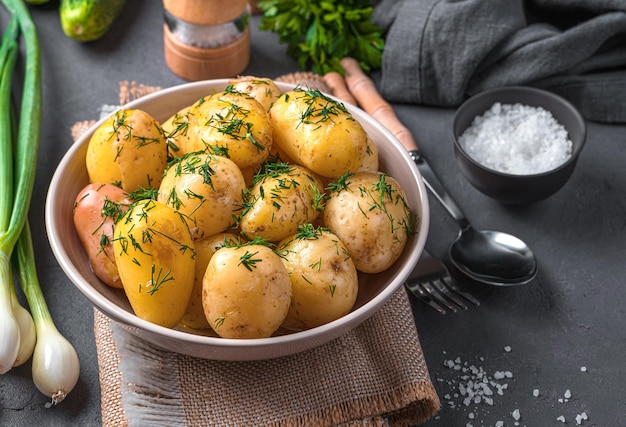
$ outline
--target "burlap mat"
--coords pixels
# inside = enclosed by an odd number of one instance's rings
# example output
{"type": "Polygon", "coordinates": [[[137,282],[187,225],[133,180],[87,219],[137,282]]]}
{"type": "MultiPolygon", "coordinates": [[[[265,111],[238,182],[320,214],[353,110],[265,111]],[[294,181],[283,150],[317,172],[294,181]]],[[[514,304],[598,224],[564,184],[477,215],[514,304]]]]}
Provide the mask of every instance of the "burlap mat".
{"type": "MultiPolygon", "coordinates": [[[[379,311],[357,328],[341,337],[312,350],[283,358],[251,362],[229,362],[198,359],[160,349],[131,334],[94,307],[94,332],[98,358],[103,426],[382,426],[409,426],[419,424],[432,417],[440,409],[440,402],[430,378],[420,344],[407,293],[402,287],[379,311]]],[[[122,82],[120,86],[120,105],[159,88],[122,82]]],[[[95,122],[90,120],[75,124],[72,133],[75,138],[95,122]]],[[[278,80],[287,81],[302,79],[302,75],[290,75],[278,80]]]]}

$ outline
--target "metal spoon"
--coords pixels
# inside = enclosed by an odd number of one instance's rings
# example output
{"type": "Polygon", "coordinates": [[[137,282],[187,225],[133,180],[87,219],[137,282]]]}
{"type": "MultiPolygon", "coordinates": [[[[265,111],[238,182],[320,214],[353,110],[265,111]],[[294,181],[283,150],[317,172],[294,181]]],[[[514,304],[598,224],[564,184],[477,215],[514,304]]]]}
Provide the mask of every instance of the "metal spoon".
{"type": "Polygon", "coordinates": [[[476,230],[469,222],[461,210],[444,188],[426,161],[417,150],[410,150],[409,154],[418,167],[423,178],[426,186],[435,196],[457,222],[460,228],[459,237],[450,245],[449,252],[450,258],[457,269],[476,281],[492,285],[505,286],[512,286],[525,284],[531,281],[537,274],[537,264],[534,255],[530,249],[523,241],[516,237],[506,233],[495,231],[476,230]]]}
{"type": "MultiPolygon", "coordinates": [[[[460,226],[459,236],[450,246],[449,255],[457,269],[476,281],[492,285],[503,286],[523,285],[529,282],[537,275],[537,264],[533,253],[524,242],[512,235],[495,231],[480,231],[473,228],[461,210],[449,195],[419,151],[411,132],[400,122],[390,104],[379,95],[373,82],[362,70],[357,61],[351,58],[342,58],[341,63],[345,72],[345,83],[348,92],[364,110],[375,118],[392,133],[402,143],[417,166],[428,189],[434,194],[460,226]]],[[[343,89],[344,79],[331,80],[324,79],[328,83],[339,90],[343,89]]]]}

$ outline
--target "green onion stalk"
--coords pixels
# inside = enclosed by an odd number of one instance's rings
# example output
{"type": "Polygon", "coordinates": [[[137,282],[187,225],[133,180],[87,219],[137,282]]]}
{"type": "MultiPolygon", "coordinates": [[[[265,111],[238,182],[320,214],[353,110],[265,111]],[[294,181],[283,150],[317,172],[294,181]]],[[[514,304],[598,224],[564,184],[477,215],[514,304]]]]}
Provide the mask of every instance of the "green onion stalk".
{"type": "Polygon", "coordinates": [[[28,356],[30,336],[26,326],[22,327],[24,339],[20,337],[20,324],[17,319],[23,314],[15,305],[17,301],[12,277],[11,258],[32,314],[36,335],[36,340],[32,354],[32,374],[35,385],[43,393],[52,398],[52,405],[61,402],[77,383],[79,372],[78,358],[75,349],[57,330],[47,306],[38,280],[31,234],[27,218],[34,184],[41,129],[42,95],[40,48],[36,27],[23,0],[0,0],[11,14],[11,20],[0,45],[0,192],[0,374],[7,372],[11,367],[23,362],[23,358],[28,356]],[[17,53],[20,33],[23,37],[25,48],[25,66],[20,110],[16,120],[11,107],[11,82],[17,53]]]}
{"type": "Polygon", "coordinates": [[[20,230],[16,233],[12,229],[15,225],[12,218],[13,206],[13,143],[11,99],[11,79],[15,66],[18,49],[17,40],[19,35],[17,19],[13,16],[3,35],[0,47],[0,191],[0,355],[0,374],[4,374],[12,368],[16,359],[20,343],[19,325],[13,312],[12,299],[13,285],[12,274],[10,266],[10,257],[20,230]]]}

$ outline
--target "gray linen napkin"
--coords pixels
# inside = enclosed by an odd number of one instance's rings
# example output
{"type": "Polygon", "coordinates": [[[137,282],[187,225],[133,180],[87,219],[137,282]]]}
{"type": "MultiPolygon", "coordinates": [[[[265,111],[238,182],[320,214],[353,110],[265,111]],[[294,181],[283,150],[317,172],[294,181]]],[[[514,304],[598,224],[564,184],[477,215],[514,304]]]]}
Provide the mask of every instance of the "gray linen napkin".
{"type": "Polygon", "coordinates": [[[381,0],[375,4],[374,21],[385,30],[386,47],[384,52],[380,86],[381,93],[390,101],[448,107],[457,106],[468,97],[481,91],[495,87],[514,85],[536,86],[558,93],[576,105],[587,119],[602,122],[626,122],[626,0],[381,0]]]}

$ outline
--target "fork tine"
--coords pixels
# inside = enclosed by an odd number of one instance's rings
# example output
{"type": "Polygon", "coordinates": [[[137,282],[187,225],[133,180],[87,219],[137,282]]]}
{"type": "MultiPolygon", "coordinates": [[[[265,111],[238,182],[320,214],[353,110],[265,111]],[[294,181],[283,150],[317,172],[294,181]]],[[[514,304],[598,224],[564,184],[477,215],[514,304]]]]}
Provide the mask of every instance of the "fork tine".
{"type": "Polygon", "coordinates": [[[435,299],[440,303],[444,305],[449,310],[456,313],[458,311],[456,306],[447,299],[445,297],[439,289],[435,286],[433,282],[423,282],[419,285],[421,285],[422,289],[435,299]]]}
{"type": "Polygon", "coordinates": [[[419,284],[411,283],[406,282],[405,285],[408,290],[423,303],[429,306],[441,314],[446,314],[446,310],[439,304],[435,301],[423,290],[419,284]]]}
{"type": "Polygon", "coordinates": [[[467,306],[460,297],[456,295],[452,289],[448,287],[446,282],[447,276],[438,280],[432,282],[439,292],[447,298],[452,301],[457,305],[464,310],[467,310],[467,306]]]}
{"type": "Polygon", "coordinates": [[[460,289],[452,277],[450,276],[441,279],[441,282],[449,289],[453,292],[459,295],[469,302],[476,306],[480,306],[480,302],[471,294],[460,289]]]}
{"type": "Polygon", "coordinates": [[[438,259],[431,256],[428,252],[424,251],[420,259],[407,279],[405,285],[409,291],[424,303],[435,309],[437,312],[445,314],[448,310],[457,313],[459,309],[468,310],[468,305],[465,301],[478,306],[480,302],[470,294],[460,289],[455,280],[451,275],[446,265],[438,259]]]}

